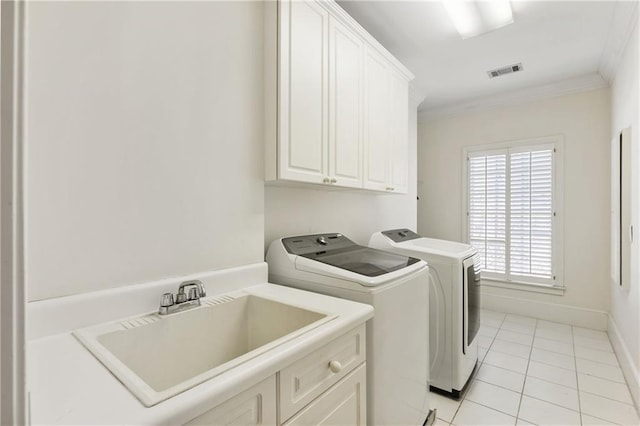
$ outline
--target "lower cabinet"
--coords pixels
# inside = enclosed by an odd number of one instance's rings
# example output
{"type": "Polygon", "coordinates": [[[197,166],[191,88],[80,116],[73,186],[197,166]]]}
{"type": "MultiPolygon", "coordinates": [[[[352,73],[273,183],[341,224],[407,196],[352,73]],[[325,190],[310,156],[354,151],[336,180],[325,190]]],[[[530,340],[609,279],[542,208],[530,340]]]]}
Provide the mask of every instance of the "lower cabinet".
{"type": "Polygon", "coordinates": [[[272,376],[235,396],[187,423],[187,425],[218,425],[222,426],[231,425],[276,425],[276,376],[272,376]]]}
{"type": "Polygon", "coordinates": [[[188,425],[345,425],[366,426],[366,344],[365,325],[361,324],[357,327],[333,340],[320,349],[296,360],[265,380],[240,393],[189,422],[188,425]]]}
{"type": "Polygon", "coordinates": [[[284,424],[288,426],[299,425],[343,425],[366,426],[366,365],[363,363],[346,377],[308,405],[284,424]]]}

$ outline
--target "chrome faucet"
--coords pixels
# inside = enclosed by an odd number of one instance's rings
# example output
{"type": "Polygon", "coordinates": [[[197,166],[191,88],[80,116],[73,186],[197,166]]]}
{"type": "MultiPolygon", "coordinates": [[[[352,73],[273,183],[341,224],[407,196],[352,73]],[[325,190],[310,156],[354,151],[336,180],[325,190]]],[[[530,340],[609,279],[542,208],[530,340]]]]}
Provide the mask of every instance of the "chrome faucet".
{"type": "Polygon", "coordinates": [[[191,280],[180,283],[178,291],[175,297],[175,303],[174,300],[174,295],[171,293],[165,293],[162,297],[158,313],[161,315],[166,315],[177,312],[196,307],[201,305],[200,298],[205,297],[206,295],[206,290],[201,280],[191,280]],[[188,288],[189,289],[188,294],[184,290],[188,288]]]}

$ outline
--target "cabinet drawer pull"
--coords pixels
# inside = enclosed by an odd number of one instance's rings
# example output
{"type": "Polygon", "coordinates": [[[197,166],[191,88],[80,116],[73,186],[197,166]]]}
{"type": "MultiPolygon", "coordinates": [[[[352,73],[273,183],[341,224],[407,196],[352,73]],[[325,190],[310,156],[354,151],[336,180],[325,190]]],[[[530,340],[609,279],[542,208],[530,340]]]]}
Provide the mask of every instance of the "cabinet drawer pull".
{"type": "Polygon", "coordinates": [[[342,366],[340,362],[335,360],[333,360],[329,362],[329,369],[334,373],[338,373],[342,370],[342,366]]]}
{"type": "Polygon", "coordinates": [[[331,184],[334,184],[338,181],[334,178],[332,178],[330,181],[331,184]]]}
{"type": "Polygon", "coordinates": [[[392,187],[386,187],[386,190],[388,191],[392,191],[396,188],[392,187]]]}
{"type": "Polygon", "coordinates": [[[322,182],[326,184],[329,184],[330,183],[330,179],[326,177],[325,177],[322,182]]]}

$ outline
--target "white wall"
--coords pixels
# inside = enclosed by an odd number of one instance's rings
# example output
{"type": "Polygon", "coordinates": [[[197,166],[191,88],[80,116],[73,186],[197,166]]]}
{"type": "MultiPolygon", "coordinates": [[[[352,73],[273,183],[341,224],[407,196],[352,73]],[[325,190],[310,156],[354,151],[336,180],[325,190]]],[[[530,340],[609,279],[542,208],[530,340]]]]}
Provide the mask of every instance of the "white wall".
{"type": "Polygon", "coordinates": [[[621,342],[627,347],[622,350],[628,351],[628,365],[625,365],[625,360],[621,360],[629,383],[636,402],[640,401],[640,391],[638,387],[640,364],[640,238],[637,237],[640,230],[640,145],[638,133],[640,132],[638,99],[640,91],[638,83],[638,76],[640,72],[638,63],[639,59],[638,25],[636,27],[626,48],[611,89],[611,130],[610,139],[615,138],[621,130],[631,126],[632,153],[632,204],[631,221],[636,231],[636,237],[631,249],[631,277],[629,289],[623,289],[612,283],[610,287],[610,313],[615,327],[619,333],[621,342]]]}
{"type": "Polygon", "coordinates": [[[262,54],[263,4],[257,2],[31,2],[27,6],[27,184],[27,273],[29,297],[31,301],[263,261],[263,116],[262,54]]]}
{"type": "Polygon", "coordinates": [[[382,230],[405,227],[416,229],[416,193],[417,163],[416,156],[416,105],[410,101],[409,110],[409,189],[407,195],[389,194],[380,194],[369,191],[359,191],[316,189],[312,186],[296,187],[266,186],[265,191],[265,251],[272,241],[280,237],[327,232],[340,232],[360,244],[366,245],[372,233],[382,230]]]}
{"type": "Polygon", "coordinates": [[[483,286],[484,297],[509,312],[508,304],[526,306],[533,301],[540,302],[538,308],[551,308],[559,304],[596,311],[602,328],[606,327],[606,318],[603,312],[608,309],[609,253],[609,175],[610,105],[608,88],[519,105],[480,111],[420,123],[418,151],[419,171],[418,194],[420,198],[418,205],[418,230],[421,235],[460,241],[462,233],[462,147],[551,135],[564,135],[564,159],[564,273],[566,292],[562,296],[483,286]]]}

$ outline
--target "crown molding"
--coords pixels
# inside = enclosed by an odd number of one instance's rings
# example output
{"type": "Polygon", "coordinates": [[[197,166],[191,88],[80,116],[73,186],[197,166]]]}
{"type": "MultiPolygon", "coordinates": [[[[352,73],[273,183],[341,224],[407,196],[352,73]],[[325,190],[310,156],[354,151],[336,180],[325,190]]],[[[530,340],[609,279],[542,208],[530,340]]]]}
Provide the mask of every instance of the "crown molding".
{"type": "Polygon", "coordinates": [[[426,97],[424,93],[418,89],[414,83],[415,80],[409,83],[409,99],[411,103],[412,106],[416,108],[423,102],[426,97]]]}
{"type": "Polygon", "coordinates": [[[606,80],[610,85],[615,78],[619,64],[635,28],[638,23],[638,1],[622,1],[617,2],[611,24],[605,47],[602,54],[598,71],[606,80]]]}
{"type": "Polygon", "coordinates": [[[418,121],[423,122],[480,110],[517,105],[544,99],[609,87],[608,83],[598,72],[571,78],[552,83],[509,92],[497,95],[481,98],[458,104],[442,107],[424,109],[418,113],[418,121]]]}
{"type": "Polygon", "coordinates": [[[396,70],[405,76],[408,81],[412,81],[416,76],[406,67],[385,47],[376,39],[350,15],[334,0],[325,0],[318,3],[333,15],[332,18],[336,18],[352,30],[356,32],[357,36],[364,40],[373,48],[384,57],[389,60],[396,70]]]}

